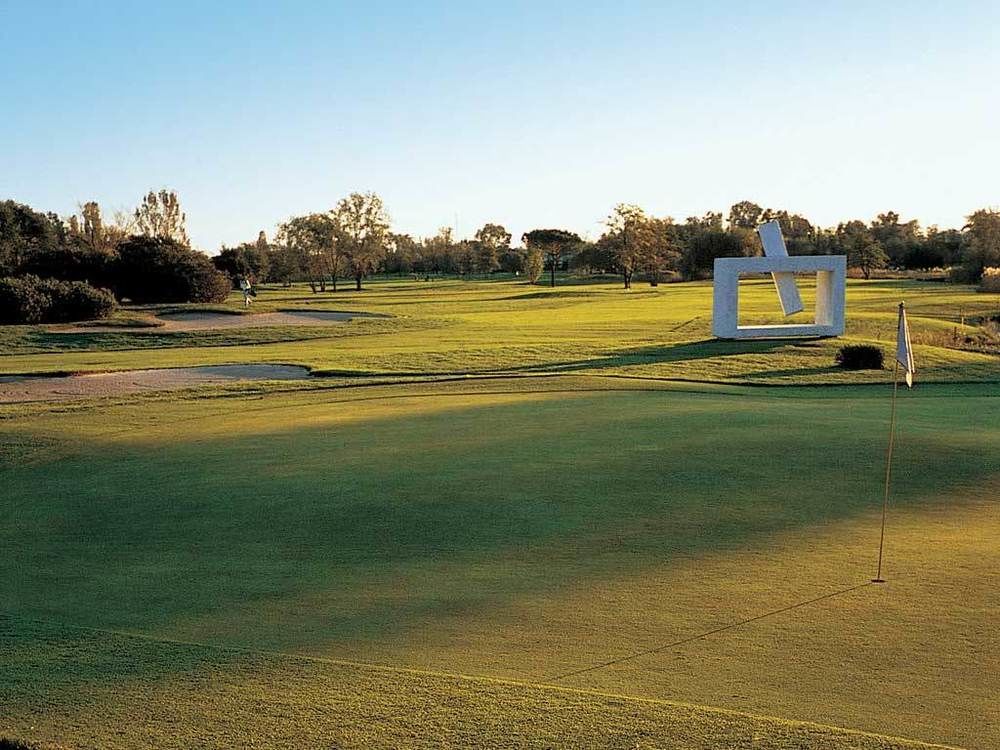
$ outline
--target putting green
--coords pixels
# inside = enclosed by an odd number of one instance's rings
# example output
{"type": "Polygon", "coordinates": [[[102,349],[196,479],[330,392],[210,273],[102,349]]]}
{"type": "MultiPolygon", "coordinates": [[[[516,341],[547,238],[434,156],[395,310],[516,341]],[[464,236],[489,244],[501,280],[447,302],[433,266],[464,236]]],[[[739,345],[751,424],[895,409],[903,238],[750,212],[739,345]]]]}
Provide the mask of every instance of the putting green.
{"type": "Polygon", "coordinates": [[[5,603],[5,653],[15,668],[2,689],[0,730],[47,741],[123,748],[145,743],[181,747],[217,727],[229,737],[270,737],[277,746],[321,735],[348,746],[461,743],[475,736],[485,746],[558,744],[571,726],[581,727],[577,743],[689,747],[905,747],[905,743],[787,722],[801,720],[923,741],[985,747],[1000,743],[994,700],[1000,689],[995,620],[1000,607],[999,494],[1000,403],[995,385],[925,385],[900,397],[900,434],[887,548],[887,585],[865,585],[873,572],[888,401],[886,388],[702,388],[616,378],[563,376],[204,398],[176,396],[58,409],[9,409],[0,424],[5,501],[0,507],[0,596],[5,603]],[[426,670],[426,678],[344,665],[343,660],[426,670]],[[622,695],[728,709],[739,715],[617,698],[622,695]],[[120,726],[131,705],[141,719],[126,730],[120,726]],[[508,682],[462,681],[455,674],[503,679],[508,682]],[[532,686],[595,690],[604,697],[532,686]],[[106,630],[143,634],[141,642],[106,630]]]}

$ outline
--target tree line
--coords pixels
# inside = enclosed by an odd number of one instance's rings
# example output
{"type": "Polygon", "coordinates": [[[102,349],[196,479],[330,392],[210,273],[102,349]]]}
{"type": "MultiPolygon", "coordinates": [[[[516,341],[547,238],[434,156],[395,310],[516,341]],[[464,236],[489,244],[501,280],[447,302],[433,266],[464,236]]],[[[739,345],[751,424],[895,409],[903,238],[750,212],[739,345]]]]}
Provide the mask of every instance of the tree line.
{"type": "Polygon", "coordinates": [[[653,217],[636,205],[617,204],[604,221],[605,229],[596,241],[588,241],[566,228],[538,228],[522,234],[520,246],[513,247],[511,233],[498,223],[486,223],[470,238],[457,240],[447,226],[431,237],[420,238],[393,232],[381,198],[372,193],[354,193],[327,212],[294,217],[280,225],[272,243],[262,231],[255,242],[223,248],[214,262],[234,278],[244,276],[276,283],[307,281],[315,292],[337,289],[338,279],[353,279],[358,290],[364,278],[372,273],[485,277],[497,272],[519,275],[534,283],[547,273],[549,284],[554,285],[557,271],[618,275],[627,289],[638,275],[654,286],[666,279],[690,280],[710,277],[716,258],[761,254],[755,227],[765,221],[778,220],[792,255],[847,255],[848,265],[866,278],[879,269],[915,270],[950,269],[953,281],[977,283],[987,268],[1000,266],[1000,212],[986,208],[972,213],[963,229],[922,228],[916,220],[902,222],[898,214],[888,210],[869,222],[850,220],[829,228],[818,227],[801,215],[762,207],[748,200],[732,205],[727,215],[715,211],[677,223],[672,217],[653,217]]]}
{"type": "Polygon", "coordinates": [[[870,221],[852,220],[824,229],[800,215],[741,200],[726,213],[711,212],[679,222],[670,217],[657,217],[632,204],[619,204],[605,217],[603,234],[592,242],[565,228],[539,228],[523,233],[516,248],[511,233],[499,223],[485,223],[471,238],[457,239],[449,227],[425,239],[394,231],[382,199],[375,193],[351,193],[327,211],[294,216],[279,225],[272,241],[262,230],[254,241],[223,248],[213,258],[191,247],[184,213],[175,192],[150,190],[135,209],[105,216],[97,202],[83,203],[76,214],[66,217],[40,212],[12,200],[0,201],[0,280],[0,319],[33,322],[70,316],[60,299],[75,299],[72,315],[86,312],[90,296],[94,315],[107,314],[116,298],[134,303],[220,301],[243,279],[256,283],[308,283],[314,292],[336,291],[341,280],[350,280],[357,291],[372,274],[487,276],[500,272],[537,282],[547,271],[547,282],[554,286],[557,272],[618,276],[626,289],[639,277],[654,286],[665,280],[708,278],[716,258],[760,254],[755,227],[763,221],[779,221],[791,255],[846,254],[849,266],[868,278],[877,269],[950,269],[952,280],[977,284],[988,269],[1000,267],[1000,212],[990,209],[975,210],[961,229],[922,228],[916,220],[904,222],[891,210],[870,221]]]}

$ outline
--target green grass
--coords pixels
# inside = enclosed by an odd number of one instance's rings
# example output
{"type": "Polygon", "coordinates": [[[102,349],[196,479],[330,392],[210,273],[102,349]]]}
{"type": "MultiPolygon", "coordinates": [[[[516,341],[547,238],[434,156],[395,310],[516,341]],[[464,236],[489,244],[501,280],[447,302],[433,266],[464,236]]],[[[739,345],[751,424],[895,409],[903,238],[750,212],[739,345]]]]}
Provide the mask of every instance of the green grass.
{"type": "MultiPolygon", "coordinates": [[[[566,284],[552,289],[515,282],[381,282],[362,292],[311,294],[306,287],[264,290],[256,304],[255,311],[290,308],[356,310],[391,314],[391,319],[359,320],[329,329],[296,328],[157,333],[130,332],[119,329],[103,333],[55,334],[27,326],[0,332],[0,373],[83,371],[247,362],[301,363],[320,373],[356,377],[398,377],[539,372],[578,372],[699,381],[779,384],[881,382],[884,374],[841,371],[833,366],[836,348],[845,341],[879,342],[888,348],[895,337],[896,304],[903,298],[908,302],[922,381],[1000,381],[1000,359],[991,354],[954,348],[948,342],[977,332],[959,320],[994,313],[997,300],[967,287],[905,280],[851,281],[848,287],[848,331],[845,339],[806,342],[778,341],[732,343],[711,340],[711,290],[709,282],[673,284],[624,292],[615,284],[566,284]]],[[[746,282],[740,292],[746,321],[776,322],[773,284],[764,280],[746,282]]],[[[812,284],[802,281],[807,310],[815,294],[812,284]]]]}
{"type": "MultiPolygon", "coordinates": [[[[41,327],[0,327],[0,373],[61,372],[249,362],[298,363],[332,377],[305,382],[247,383],[90,401],[0,405],[0,732],[51,747],[430,747],[909,748],[919,741],[983,748],[1000,746],[1000,657],[995,634],[1000,605],[1000,397],[1000,357],[976,349],[990,335],[960,321],[993,314],[996,300],[966,287],[914,281],[850,282],[847,337],[821,341],[720,342],[710,339],[711,286],[701,282],[622,291],[613,283],[564,283],[552,289],[515,282],[379,281],[363,292],[313,295],[301,287],[265,290],[253,308],[361,310],[392,315],[335,326],[141,333],[110,325],[106,332],[53,333],[41,327]],[[844,342],[874,342],[891,351],[898,300],[908,303],[917,352],[918,388],[900,393],[897,462],[887,538],[887,586],[870,585],[878,535],[889,373],[836,370],[833,355],[844,342]]],[[[750,281],[741,289],[747,320],[775,322],[771,282],[750,281]]],[[[148,309],[119,313],[126,323],[148,309]]]]}
{"type": "Polygon", "coordinates": [[[34,622],[1,620],[0,645],[17,656],[5,675],[7,686],[34,701],[29,735],[66,736],[81,732],[70,717],[82,703],[102,725],[116,727],[115,740],[102,746],[173,748],[210,747],[453,747],[502,748],[522,747],[679,748],[745,748],[777,750],[852,748],[859,750],[918,750],[929,745],[824,726],[681,704],[585,691],[558,689],[524,683],[264,653],[226,651],[199,645],[149,640],[121,634],[55,627],[34,622]],[[34,685],[36,673],[57,670],[59,687],[34,685]],[[135,674],[135,665],[159,664],[162,673],[157,679],[135,674]],[[109,673],[119,676],[116,685],[103,682],[109,673]],[[275,700],[276,685],[280,685],[280,701],[275,700]]]}
{"type": "Polygon", "coordinates": [[[318,737],[347,747],[400,746],[907,747],[905,743],[795,724],[800,721],[928,741],[987,748],[1000,742],[994,699],[1000,691],[1000,657],[995,647],[998,577],[1000,401],[994,385],[924,385],[900,396],[900,434],[887,549],[887,586],[862,586],[873,574],[887,408],[886,388],[740,388],[575,375],[277,392],[221,398],[152,397],[131,402],[9,409],[0,424],[0,476],[6,495],[0,510],[0,575],[5,661],[17,667],[0,688],[0,733],[68,745],[188,747],[218,730],[233,745],[253,734],[268,746],[316,745],[318,737]],[[344,660],[434,672],[424,676],[345,665],[344,660]],[[562,678],[578,669],[649,650],[608,667],[562,678]],[[783,612],[703,637],[698,635],[779,609],[783,612]],[[68,626],[143,634],[143,641],[68,626]]]}

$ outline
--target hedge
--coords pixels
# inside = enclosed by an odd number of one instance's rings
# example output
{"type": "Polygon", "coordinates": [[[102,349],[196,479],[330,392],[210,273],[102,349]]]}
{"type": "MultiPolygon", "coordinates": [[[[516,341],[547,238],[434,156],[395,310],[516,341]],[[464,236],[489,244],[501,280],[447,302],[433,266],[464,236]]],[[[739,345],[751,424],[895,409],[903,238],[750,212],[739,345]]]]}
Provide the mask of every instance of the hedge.
{"type": "Polygon", "coordinates": [[[45,279],[32,275],[0,278],[0,324],[27,324],[77,321],[105,318],[115,310],[115,301],[111,293],[82,282],[45,279]]]}

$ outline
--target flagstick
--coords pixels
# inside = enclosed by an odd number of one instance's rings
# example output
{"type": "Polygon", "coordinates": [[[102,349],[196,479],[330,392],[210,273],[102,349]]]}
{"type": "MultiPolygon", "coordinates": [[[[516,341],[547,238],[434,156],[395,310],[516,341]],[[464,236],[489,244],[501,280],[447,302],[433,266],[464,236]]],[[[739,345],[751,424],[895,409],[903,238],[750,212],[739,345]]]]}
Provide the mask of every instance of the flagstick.
{"type": "Polygon", "coordinates": [[[896,398],[898,387],[898,369],[899,363],[897,358],[894,365],[893,386],[893,391],[891,405],[890,429],[886,460],[885,479],[881,527],[877,574],[872,583],[882,583],[886,582],[881,577],[881,568],[883,556],[884,535],[891,474],[891,465],[893,452],[896,398]]]}

